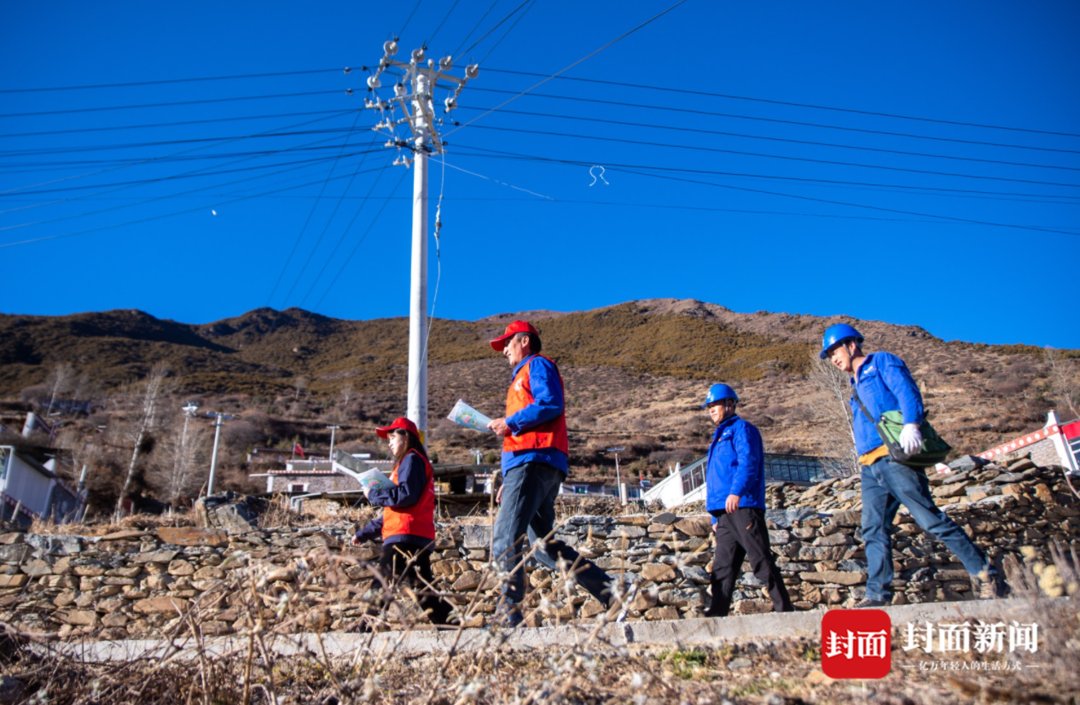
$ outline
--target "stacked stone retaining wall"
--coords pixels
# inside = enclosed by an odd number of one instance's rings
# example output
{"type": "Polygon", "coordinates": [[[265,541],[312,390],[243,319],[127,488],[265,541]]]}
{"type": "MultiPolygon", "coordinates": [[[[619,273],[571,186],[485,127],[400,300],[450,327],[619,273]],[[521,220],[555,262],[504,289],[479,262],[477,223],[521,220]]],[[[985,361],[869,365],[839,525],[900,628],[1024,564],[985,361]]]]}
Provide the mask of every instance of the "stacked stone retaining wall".
{"type": "MultiPolygon", "coordinates": [[[[240,532],[184,527],[122,530],[102,536],[0,532],[0,620],[20,629],[69,637],[119,638],[234,633],[253,627],[282,631],[358,629],[380,592],[372,577],[376,546],[350,547],[351,527],[342,525],[291,529],[256,529],[240,532]]],[[[560,526],[557,536],[575,545],[586,556],[634,588],[628,618],[652,620],[701,615],[713,548],[708,514],[656,511],[622,516],[573,516],[560,526]]],[[[937,500],[996,562],[1012,555],[1018,562],[1050,561],[1049,547],[1056,542],[1080,551],[1080,505],[1057,468],[1041,468],[1022,460],[1005,469],[994,465],[931,477],[937,500]]],[[[768,520],[771,542],[797,609],[844,605],[862,596],[866,574],[859,534],[858,481],[851,477],[804,488],[788,485],[770,487],[768,520]]],[[[490,526],[463,520],[440,528],[432,565],[440,588],[458,605],[469,625],[479,626],[491,617],[498,594],[496,576],[489,567],[490,526]]],[[[896,601],[910,603],[974,598],[967,574],[945,547],[926,536],[902,510],[895,527],[896,601]]],[[[593,618],[603,610],[595,600],[544,569],[530,571],[530,623],[550,624],[593,618]]],[[[749,613],[770,609],[759,582],[747,571],[739,581],[734,612],[749,613]]],[[[391,619],[410,619],[410,601],[397,599],[391,619]]]]}

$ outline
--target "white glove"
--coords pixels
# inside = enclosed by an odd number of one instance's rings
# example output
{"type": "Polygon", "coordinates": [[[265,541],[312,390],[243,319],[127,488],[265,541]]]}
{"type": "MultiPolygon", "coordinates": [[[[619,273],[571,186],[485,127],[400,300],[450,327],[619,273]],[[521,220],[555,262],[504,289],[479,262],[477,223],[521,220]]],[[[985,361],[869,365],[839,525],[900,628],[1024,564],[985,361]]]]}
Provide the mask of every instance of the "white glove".
{"type": "Polygon", "coordinates": [[[909,423],[903,426],[899,439],[899,442],[904,451],[909,455],[917,452],[921,445],[923,440],[917,424],[909,423]]]}

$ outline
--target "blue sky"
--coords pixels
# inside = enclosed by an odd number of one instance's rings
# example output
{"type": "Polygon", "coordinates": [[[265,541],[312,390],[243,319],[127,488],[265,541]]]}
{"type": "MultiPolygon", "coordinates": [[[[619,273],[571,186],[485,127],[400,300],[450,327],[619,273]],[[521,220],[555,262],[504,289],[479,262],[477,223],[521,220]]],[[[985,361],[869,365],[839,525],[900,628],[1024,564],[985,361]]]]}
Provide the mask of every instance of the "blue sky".
{"type": "Polygon", "coordinates": [[[1073,317],[1080,233],[1080,7],[1074,2],[790,2],[486,0],[406,0],[396,3],[292,2],[60,2],[3,4],[0,21],[0,222],[0,313],[50,315],[130,307],[191,324],[219,320],[262,306],[300,307],[338,318],[363,319],[408,315],[412,172],[390,164],[398,154],[371,131],[379,116],[363,107],[366,71],[381,58],[383,42],[400,34],[401,55],[427,42],[431,58],[454,52],[457,66],[479,61],[480,70],[440,129],[448,144],[443,163],[431,160],[431,209],[442,192],[439,262],[431,249],[433,314],[458,320],[533,309],[583,310],[646,297],[696,298],[738,310],[838,315],[918,325],[945,339],[1080,348],[1080,328],[1073,317]]]}

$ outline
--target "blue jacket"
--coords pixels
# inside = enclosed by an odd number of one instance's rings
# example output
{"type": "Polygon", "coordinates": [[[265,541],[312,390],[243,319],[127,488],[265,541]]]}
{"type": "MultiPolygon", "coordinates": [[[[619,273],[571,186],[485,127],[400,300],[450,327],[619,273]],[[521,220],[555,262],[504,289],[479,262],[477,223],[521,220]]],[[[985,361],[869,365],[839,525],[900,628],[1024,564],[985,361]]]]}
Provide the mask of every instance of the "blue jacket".
{"type": "MultiPolygon", "coordinates": [[[[529,370],[529,384],[535,401],[505,420],[512,433],[516,434],[552,420],[563,414],[565,409],[564,399],[561,381],[558,370],[554,363],[543,357],[530,355],[521,361],[513,370],[511,380],[515,378],[522,366],[532,360],[529,370]]],[[[541,449],[501,453],[503,476],[512,468],[531,462],[540,462],[550,465],[567,475],[569,468],[567,455],[554,448],[541,449]]]]}
{"type": "Polygon", "coordinates": [[[714,432],[707,456],[706,479],[707,492],[706,509],[715,516],[724,513],[727,497],[732,494],[740,496],[740,508],[756,508],[765,509],[765,482],[763,442],[759,431],[754,425],[735,415],[721,422],[714,432]]]}
{"type": "Polygon", "coordinates": [[[853,393],[850,402],[852,409],[856,451],[861,455],[882,446],[883,442],[875,427],[875,420],[887,411],[900,410],[904,423],[921,423],[926,416],[920,392],[908,369],[902,359],[890,353],[880,351],[868,355],[858,371],[857,379],[852,378],[853,393]],[[876,419],[869,419],[862,411],[854,395],[856,391],[862,402],[876,419]]]}

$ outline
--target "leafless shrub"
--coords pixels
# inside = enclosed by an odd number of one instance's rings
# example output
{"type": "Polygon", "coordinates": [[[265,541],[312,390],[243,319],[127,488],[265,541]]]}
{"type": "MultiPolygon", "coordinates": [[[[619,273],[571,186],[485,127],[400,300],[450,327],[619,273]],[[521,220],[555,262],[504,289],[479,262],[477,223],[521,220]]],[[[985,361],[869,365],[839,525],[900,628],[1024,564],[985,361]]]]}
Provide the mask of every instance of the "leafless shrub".
{"type": "Polygon", "coordinates": [[[157,422],[159,398],[161,396],[168,370],[164,363],[157,363],[146,380],[141,398],[140,414],[131,432],[133,450],[123,484],[118,497],[115,512],[117,518],[123,515],[123,503],[132,485],[140,454],[143,450],[143,445],[151,430],[157,422]]]}
{"type": "Polygon", "coordinates": [[[1060,352],[1050,348],[1045,348],[1044,353],[1050,384],[1050,393],[1054,402],[1069,410],[1072,418],[1080,417],[1080,372],[1076,358],[1064,357],[1060,352]]]}
{"type": "Polygon", "coordinates": [[[828,447],[846,450],[843,456],[848,461],[849,475],[857,472],[858,460],[853,441],[854,435],[852,418],[849,404],[850,384],[846,376],[827,361],[822,361],[816,353],[811,355],[809,369],[809,378],[815,387],[826,394],[827,401],[823,409],[825,421],[820,427],[819,434],[826,439],[828,447]]]}

